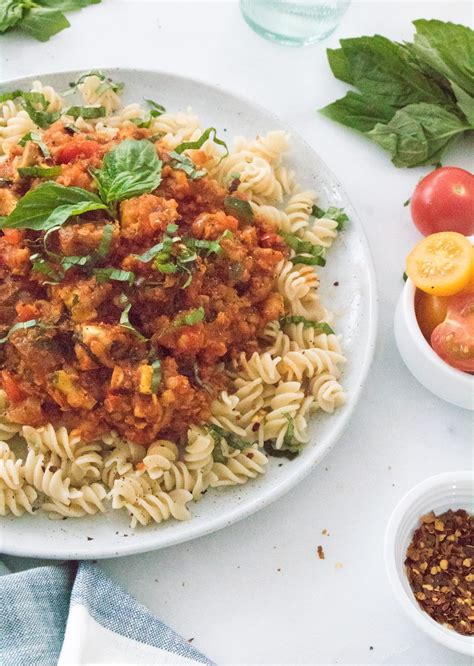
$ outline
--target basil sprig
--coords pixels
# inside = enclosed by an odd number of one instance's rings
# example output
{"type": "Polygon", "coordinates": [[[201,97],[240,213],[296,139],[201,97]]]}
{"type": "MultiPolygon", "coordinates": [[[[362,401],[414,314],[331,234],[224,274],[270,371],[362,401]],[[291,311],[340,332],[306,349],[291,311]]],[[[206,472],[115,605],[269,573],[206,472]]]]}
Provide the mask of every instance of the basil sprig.
{"type": "Polygon", "coordinates": [[[75,119],[81,117],[84,119],[95,119],[105,117],[106,113],[105,107],[101,106],[71,106],[65,113],[75,119]]]}
{"type": "Polygon", "coordinates": [[[474,31],[466,26],[434,20],[414,20],[416,32],[412,43],[397,43],[379,35],[340,40],[340,48],[327,50],[329,64],[335,77],[357,88],[359,92],[352,91],[321,110],[324,115],[338,122],[363,133],[390,153],[394,166],[411,167],[439,162],[442,155],[455,140],[474,129],[474,31]]]}
{"type": "Polygon", "coordinates": [[[54,122],[61,116],[60,111],[50,112],[48,109],[50,103],[42,93],[36,92],[27,92],[20,90],[13,91],[0,94],[0,102],[11,100],[18,100],[22,107],[26,110],[32,121],[42,128],[46,128],[54,122]]]}
{"type": "Polygon", "coordinates": [[[134,140],[128,139],[120,143],[105,155],[101,168],[94,171],[93,176],[97,183],[101,199],[108,205],[152,191],[157,188],[161,181],[161,173],[162,163],[157,154],[154,145],[146,140],[134,140]]]}
{"type": "Polygon", "coordinates": [[[211,126],[210,128],[206,129],[198,139],[194,141],[190,141],[184,142],[180,144],[175,148],[174,152],[178,154],[182,154],[185,150],[196,149],[200,149],[209,138],[212,138],[213,142],[225,148],[225,153],[222,157],[226,157],[229,153],[226,143],[222,140],[217,137],[217,130],[211,126]]]}

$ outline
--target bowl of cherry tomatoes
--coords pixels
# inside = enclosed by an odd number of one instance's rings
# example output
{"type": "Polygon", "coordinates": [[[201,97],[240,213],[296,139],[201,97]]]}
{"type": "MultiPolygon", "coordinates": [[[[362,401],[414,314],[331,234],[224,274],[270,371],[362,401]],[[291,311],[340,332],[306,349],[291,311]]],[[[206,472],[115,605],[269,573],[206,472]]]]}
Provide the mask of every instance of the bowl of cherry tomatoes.
{"type": "Polygon", "coordinates": [[[412,216],[417,227],[425,236],[408,255],[406,262],[407,279],[398,303],[395,316],[395,335],[398,348],[405,363],[414,376],[430,391],[446,401],[463,408],[474,410],[474,175],[461,169],[448,167],[435,170],[418,184],[411,202],[412,216]]]}

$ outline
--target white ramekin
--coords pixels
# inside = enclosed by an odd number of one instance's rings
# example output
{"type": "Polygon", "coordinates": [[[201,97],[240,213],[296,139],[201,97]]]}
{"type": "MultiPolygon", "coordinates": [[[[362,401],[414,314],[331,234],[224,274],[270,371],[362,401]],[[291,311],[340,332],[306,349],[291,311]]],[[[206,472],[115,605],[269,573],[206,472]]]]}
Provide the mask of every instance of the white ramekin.
{"type": "Polygon", "coordinates": [[[387,572],[395,595],[404,610],[415,624],[432,638],[447,647],[463,654],[474,656],[474,637],[464,636],[438,623],[422,610],[415,598],[408,581],[404,563],[406,552],[421,516],[432,511],[438,514],[450,509],[464,509],[471,513],[474,513],[474,473],[470,471],[449,472],[429,478],[414,487],[404,496],[396,507],[386,528],[384,553],[387,572]]]}
{"type": "Polygon", "coordinates": [[[400,354],[409,370],[420,383],[437,396],[453,404],[466,409],[474,410],[474,376],[451,367],[436,354],[424,337],[417,322],[415,311],[415,286],[411,280],[407,279],[396,309],[394,323],[396,341],[400,354]]]}

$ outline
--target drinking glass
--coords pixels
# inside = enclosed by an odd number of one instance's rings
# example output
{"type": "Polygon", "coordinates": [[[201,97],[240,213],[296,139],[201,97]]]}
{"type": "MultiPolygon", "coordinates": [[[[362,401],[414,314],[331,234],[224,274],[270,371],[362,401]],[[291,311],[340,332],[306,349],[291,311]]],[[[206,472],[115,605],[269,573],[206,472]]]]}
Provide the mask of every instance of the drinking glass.
{"type": "Polygon", "coordinates": [[[297,46],[312,44],[325,38],[335,30],[348,7],[351,0],[240,0],[242,14],[249,25],[259,34],[264,37],[286,45],[297,46]]]}

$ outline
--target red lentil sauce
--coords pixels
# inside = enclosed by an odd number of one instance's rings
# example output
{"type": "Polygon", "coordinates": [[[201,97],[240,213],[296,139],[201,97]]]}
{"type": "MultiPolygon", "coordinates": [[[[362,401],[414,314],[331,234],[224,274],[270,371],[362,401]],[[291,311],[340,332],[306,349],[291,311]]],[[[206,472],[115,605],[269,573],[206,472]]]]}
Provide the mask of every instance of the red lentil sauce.
{"type": "MultiPolygon", "coordinates": [[[[224,198],[229,192],[207,176],[193,181],[183,171],[171,168],[168,154],[157,140],[155,147],[163,163],[161,184],[155,191],[122,201],[114,218],[104,211],[96,211],[71,219],[48,237],[48,248],[58,256],[86,256],[99,248],[106,225],[114,224],[109,254],[98,264],[102,268],[111,267],[135,273],[135,284],[110,280],[102,282],[81,267],[72,266],[57,284],[33,267],[32,256],[43,246],[44,232],[6,228],[0,235],[0,337],[5,337],[15,323],[36,320],[37,325],[12,331],[0,348],[0,384],[9,398],[8,418],[17,423],[40,426],[49,422],[77,430],[87,442],[114,429],[129,441],[146,445],[160,437],[181,440],[190,424],[208,421],[210,402],[227,383],[222,363],[258,349],[257,337],[267,323],[283,315],[283,302],[274,285],[275,265],[285,256],[285,245],[269,223],[262,219],[242,220],[224,211],[224,198]],[[192,265],[192,282],[184,289],[185,273],[165,274],[156,269],[153,261],[143,262],[136,258],[162,240],[169,224],[176,224],[179,237],[220,241],[220,254],[199,255],[192,265]],[[176,320],[203,307],[204,319],[192,325],[176,325],[176,320]],[[160,380],[156,390],[150,390],[151,365],[157,360],[161,361],[160,380]],[[136,333],[119,323],[124,309],[124,295],[131,306],[128,317],[136,333]]],[[[97,134],[71,134],[59,120],[45,132],[43,139],[51,155],[47,166],[61,165],[61,174],[54,179],[60,184],[97,191],[90,170],[101,166],[104,154],[125,138],[147,139],[148,129],[123,128],[112,142],[97,134]]],[[[20,197],[43,180],[19,177],[15,165],[36,148],[29,143],[14,148],[8,161],[0,166],[0,178],[13,181],[0,189],[0,215],[7,215],[20,197]]]]}

